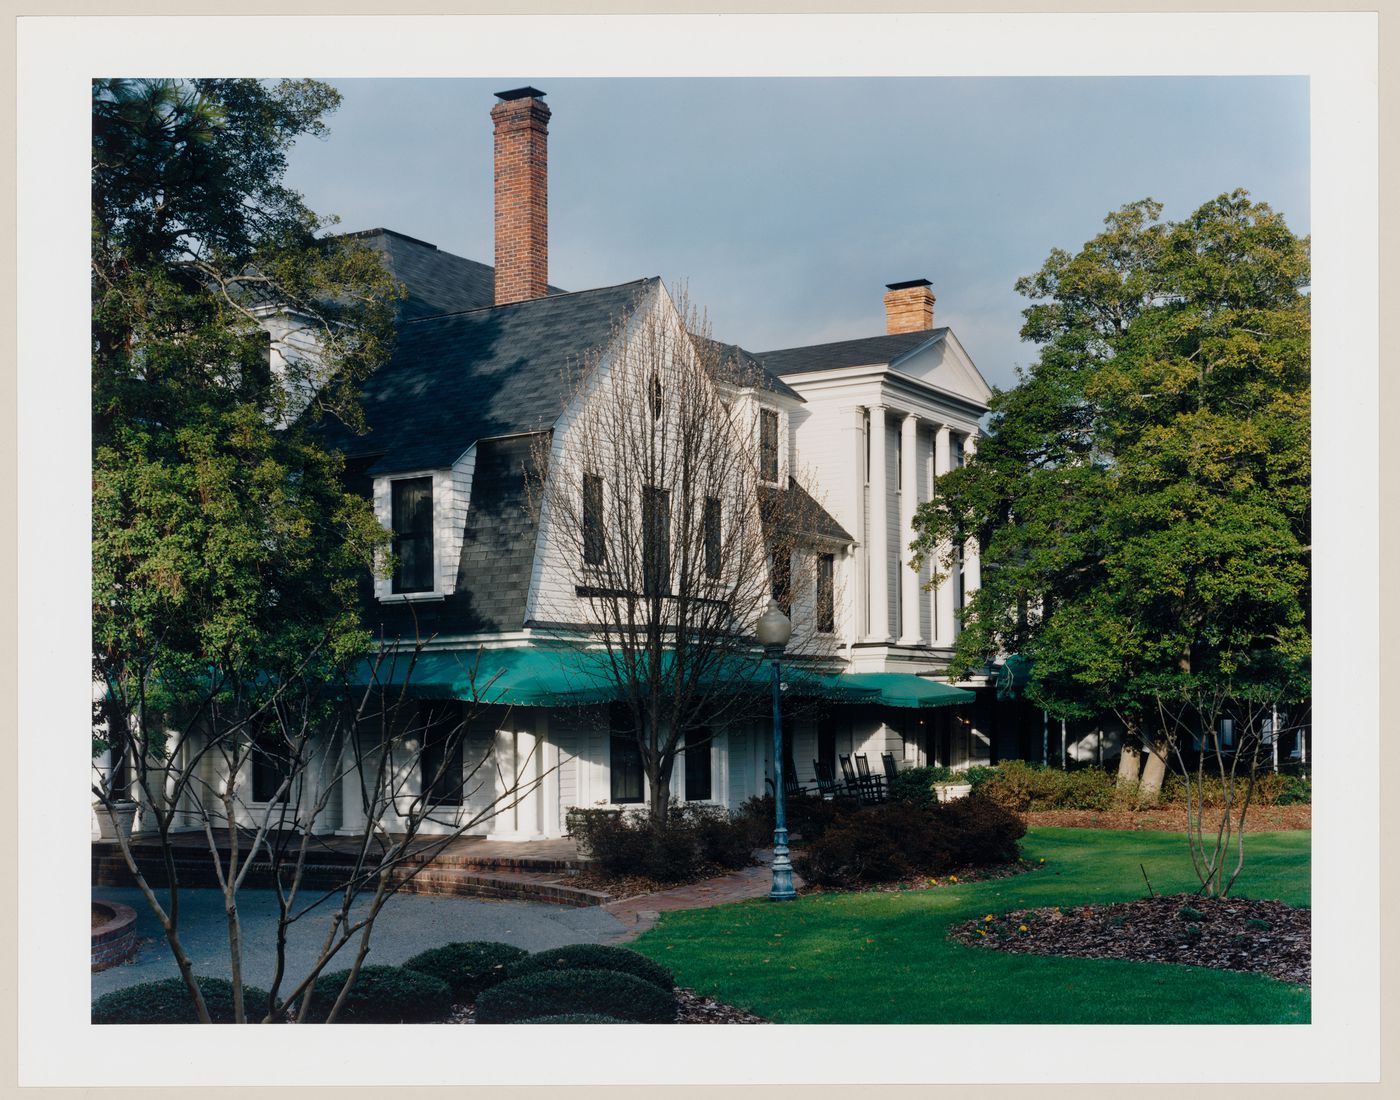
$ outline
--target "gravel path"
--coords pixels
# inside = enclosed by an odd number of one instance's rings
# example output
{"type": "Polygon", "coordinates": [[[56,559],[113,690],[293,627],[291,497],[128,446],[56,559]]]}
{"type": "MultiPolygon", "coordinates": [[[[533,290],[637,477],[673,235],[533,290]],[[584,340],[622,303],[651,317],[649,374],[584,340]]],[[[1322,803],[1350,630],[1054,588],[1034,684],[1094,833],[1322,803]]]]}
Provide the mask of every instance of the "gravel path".
{"type": "MultiPolygon", "coordinates": [[[[456,941],[485,940],[507,942],[533,952],[566,944],[610,942],[628,928],[602,908],[576,908],[536,902],[402,895],[389,901],[376,922],[368,963],[393,966],[428,948],[456,941]]],[[[123,902],[138,912],[137,935],[146,938],[134,962],[92,974],[92,996],[141,982],[179,975],[162,932],[145,899],[137,888],[93,887],[92,898],[123,902]]],[[[222,896],[217,890],[188,888],[180,892],[182,940],[200,975],[229,977],[227,929],[222,910],[222,896]]],[[[269,984],[275,961],[275,895],[269,890],[240,891],[240,915],[244,932],[245,981],[264,987],[269,984]]],[[[329,922],[330,910],[324,906],[293,926],[289,939],[288,973],[300,978],[310,969],[329,922]]],[[[334,970],[350,963],[347,946],[330,966],[334,970]]]]}

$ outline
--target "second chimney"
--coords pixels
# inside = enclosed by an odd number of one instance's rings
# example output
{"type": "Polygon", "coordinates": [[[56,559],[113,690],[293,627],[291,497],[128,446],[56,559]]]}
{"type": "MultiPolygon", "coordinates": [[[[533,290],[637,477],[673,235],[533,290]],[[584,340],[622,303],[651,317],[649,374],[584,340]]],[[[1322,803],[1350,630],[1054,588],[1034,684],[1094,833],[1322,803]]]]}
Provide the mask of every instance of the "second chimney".
{"type": "Polygon", "coordinates": [[[883,299],[887,315],[887,333],[894,334],[931,330],[933,326],[935,297],[931,290],[931,283],[926,279],[917,279],[887,285],[887,292],[883,299]]]}
{"type": "Polygon", "coordinates": [[[548,257],[547,164],[547,127],[551,112],[543,100],[544,93],[530,86],[497,93],[498,102],[491,111],[494,128],[495,256],[495,305],[499,305],[545,296],[547,292],[548,257]]]}

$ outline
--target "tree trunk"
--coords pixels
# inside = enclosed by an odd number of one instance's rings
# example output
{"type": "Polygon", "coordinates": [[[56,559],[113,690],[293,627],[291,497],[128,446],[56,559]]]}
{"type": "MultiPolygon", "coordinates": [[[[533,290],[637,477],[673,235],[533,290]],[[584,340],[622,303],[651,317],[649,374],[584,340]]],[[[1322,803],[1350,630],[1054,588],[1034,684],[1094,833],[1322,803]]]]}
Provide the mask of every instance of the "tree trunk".
{"type": "Polygon", "coordinates": [[[1139,782],[1142,760],[1142,754],[1137,745],[1131,741],[1129,735],[1125,732],[1118,766],[1117,783],[1119,787],[1126,787],[1139,782]]]}
{"type": "Polygon", "coordinates": [[[1142,800],[1146,803],[1156,803],[1160,794],[1166,769],[1167,741],[1159,735],[1150,742],[1144,764],[1140,790],[1142,800]]]}

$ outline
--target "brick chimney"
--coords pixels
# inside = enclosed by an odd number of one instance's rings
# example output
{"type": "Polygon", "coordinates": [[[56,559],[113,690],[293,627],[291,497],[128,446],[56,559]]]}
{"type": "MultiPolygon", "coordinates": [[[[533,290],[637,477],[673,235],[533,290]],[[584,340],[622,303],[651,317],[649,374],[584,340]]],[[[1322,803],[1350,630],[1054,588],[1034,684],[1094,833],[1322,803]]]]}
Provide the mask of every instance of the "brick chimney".
{"type": "Polygon", "coordinates": [[[888,284],[884,302],[887,314],[887,334],[896,334],[929,330],[933,328],[933,321],[935,298],[929,281],[923,278],[888,284]]]}
{"type": "Polygon", "coordinates": [[[542,297],[547,293],[547,125],[552,112],[543,101],[544,93],[531,86],[496,93],[499,101],[490,112],[494,125],[495,189],[495,305],[542,297]]]}

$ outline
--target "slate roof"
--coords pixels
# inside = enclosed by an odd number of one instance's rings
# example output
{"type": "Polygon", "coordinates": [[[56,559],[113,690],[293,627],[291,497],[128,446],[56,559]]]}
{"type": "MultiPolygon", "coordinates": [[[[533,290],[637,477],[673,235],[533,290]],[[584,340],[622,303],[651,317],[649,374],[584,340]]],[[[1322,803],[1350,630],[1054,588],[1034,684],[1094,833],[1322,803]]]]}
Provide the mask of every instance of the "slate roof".
{"type": "Polygon", "coordinates": [[[793,478],[789,477],[788,488],[783,490],[774,486],[759,485],[758,489],[762,502],[761,514],[765,522],[771,517],[780,515],[793,518],[800,523],[799,534],[851,543],[855,541],[852,535],[793,478]],[[784,492],[793,495],[780,505],[775,499],[777,495],[784,492]]]}
{"type": "Polygon", "coordinates": [[[756,356],[739,346],[703,337],[693,336],[697,343],[702,341],[717,351],[722,360],[732,359],[737,362],[741,377],[756,379],[757,388],[805,403],[805,398],[785,383],[776,374],[764,367],[756,356]]]}
{"type": "Polygon", "coordinates": [[[469,508],[458,566],[455,592],[438,601],[386,602],[368,601],[368,615],[377,634],[381,630],[387,639],[520,630],[524,625],[538,526],[538,498],[530,486],[538,484],[537,446],[547,435],[535,434],[480,442],[478,447],[469,508]]]}
{"type": "Polygon", "coordinates": [[[768,371],[784,376],[843,367],[875,364],[886,364],[920,346],[943,338],[949,330],[946,326],[930,330],[873,337],[755,353],[757,358],[768,371]]]}
{"type": "MultiPolygon", "coordinates": [[[[385,228],[378,228],[346,235],[362,240],[371,248],[380,253],[391,276],[406,287],[406,297],[397,304],[400,320],[411,321],[430,316],[494,306],[494,267],[446,252],[427,242],[385,228]]],[[[565,293],[558,288],[549,286],[549,294],[565,293]]]]}
{"type": "Polygon", "coordinates": [[[661,285],[656,277],[610,287],[571,293],[401,323],[394,356],[363,385],[360,401],[370,431],[358,437],[336,424],[326,425],[327,441],[350,457],[377,456],[367,471],[371,476],[450,466],[477,440],[549,429],[562,411],[569,389],[568,376],[611,341],[618,325],[661,285]]]}

